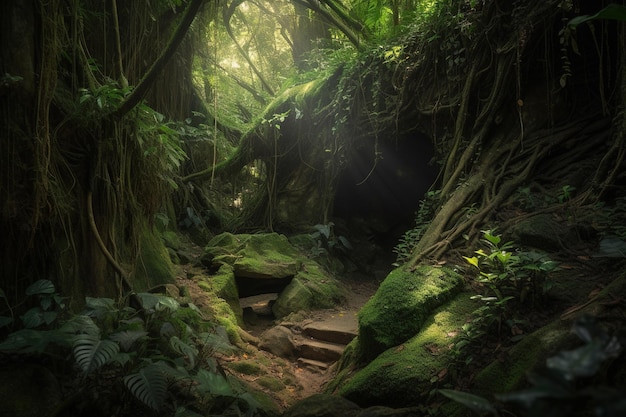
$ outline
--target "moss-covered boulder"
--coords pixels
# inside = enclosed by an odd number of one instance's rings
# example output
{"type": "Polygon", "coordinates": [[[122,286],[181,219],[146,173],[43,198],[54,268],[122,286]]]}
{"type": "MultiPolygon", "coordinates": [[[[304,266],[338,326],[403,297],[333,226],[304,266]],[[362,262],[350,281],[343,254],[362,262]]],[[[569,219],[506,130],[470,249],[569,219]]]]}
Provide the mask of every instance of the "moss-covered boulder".
{"type": "MultiPolygon", "coordinates": [[[[620,333],[623,320],[622,310],[613,308],[616,300],[622,300],[626,298],[626,273],[616,278],[591,300],[586,303],[582,303],[580,308],[572,310],[532,333],[527,335],[516,345],[508,351],[505,359],[495,361],[489,365],[477,375],[474,381],[473,392],[489,397],[495,394],[507,393],[519,389],[527,383],[528,374],[534,372],[545,372],[546,360],[561,351],[574,349],[584,343],[570,331],[576,320],[585,317],[593,317],[598,327],[604,329],[610,334],[620,333]]],[[[612,364],[612,370],[615,375],[624,375],[624,364],[622,360],[620,370],[620,362],[612,364]]]]}
{"type": "Polygon", "coordinates": [[[209,263],[213,265],[223,263],[227,263],[233,266],[235,275],[239,277],[256,278],[282,278],[294,276],[299,269],[301,264],[299,259],[301,255],[299,251],[291,245],[285,236],[275,233],[234,235],[230,233],[224,233],[217,236],[208,243],[203,258],[203,263],[209,263]]]}
{"type": "Polygon", "coordinates": [[[237,319],[236,321],[239,325],[243,325],[243,311],[239,302],[239,297],[233,267],[227,264],[224,264],[219,268],[217,272],[204,280],[206,283],[203,287],[210,290],[214,294],[222,300],[227,303],[230,308],[237,319]]]}
{"type": "Polygon", "coordinates": [[[280,294],[272,307],[272,311],[277,318],[282,318],[296,311],[329,308],[335,306],[345,298],[345,294],[344,290],[337,281],[333,278],[318,264],[309,260],[303,260],[303,267],[295,276],[290,283],[280,294]]]}
{"type": "Polygon", "coordinates": [[[417,334],[432,311],[449,300],[461,290],[463,283],[462,277],[449,269],[429,266],[422,266],[414,270],[401,267],[392,271],[383,282],[376,293],[365,305],[359,313],[359,357],[367,363],[375,358],[381,353],[391,347],[399,345],[417,334]]]}
{"type": "Polygon", "coordinates": [[[428,314],[422,320],[421,330],[413,337],[396,346],[389,348],[364,367],[355,373],[350,367],[346,368],[328,385],[328,389],[356,403],[362,407],[377,405],[404,407],[419,405],[432,389],[433,379],[439,382],[439,376],[443,370],[447,369],[453,358],[450,351],[462,333],[460,329],[467,321],[478,306],[469,293],[459,293],[451,300],[428,314]]]}
{"type": "Polygon", "coordinates": [[[504,358],[494,361],[478,374],[475,379],[473,392],[490,397],[494,394],[507,393],[520,388],[527,382],[528,373],[545,365],[545,360],[560,350],[573,345],[576,339],[571,332],[571,322],[557,320],[528,335],[510,350],[504,358]]]}
{"type": "Polygon", "coordinates": [[[163,283],[174,283],[175,279],[174,268],[168,251],[163,241],[159,232],[146,224],[141,231],[139,242],[140,246],[139,257],[135,265],[134,272],[132,279],[133,288],[137,291],[142,291],[163,283]]]}
{"type": "Polygon", "coordinates": [[[273,312],[279,319],[296,311],[331,307],[343,299],[344,293],[340,283],[317,263],[307,258],[306,254],[294,247],[285,236],[276,233],[235,235],[230,233],[223,233],[211,240],[207,246],[202,260],[202,264],[218,269],[218,273],[211,279],[212,287],[218,290],[217,295],[226,300],[237,314],[238,297],[279,291],[280,295],[273,306],[273,312]]]}

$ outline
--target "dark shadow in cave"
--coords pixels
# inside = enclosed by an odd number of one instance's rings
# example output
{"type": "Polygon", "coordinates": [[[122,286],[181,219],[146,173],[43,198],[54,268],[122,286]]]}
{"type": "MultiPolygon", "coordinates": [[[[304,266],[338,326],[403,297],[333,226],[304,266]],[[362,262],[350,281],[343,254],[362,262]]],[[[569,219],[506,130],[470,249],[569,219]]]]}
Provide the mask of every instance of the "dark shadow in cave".
{"type": "Polygon", "coordinates": [[[272,309],[273,304],[283,290],[291,283],[293,276],[282,278],[260,278],[240,277],[236,276],[235,279],[239,297],[239,303],[242,308],[244,321],[247,326],[253,326],[261,324],[268,325],[275,319],[272,309]]]}
{"type": "Polygon", "coordinates": [[[348,235],[356,239],[365,237],[390,252],[404,232],[412,227],[419,203],[436,179],[439,170],[431,161],[434,155],[434,149],[429,138],[420,133],[395,140],[384,140],[380,139],[376,150],[375,140],[370,140],[363,146],[353,152],[349,157],[348,164],[339,179],[334,201],[333,216],[338,227],[346,227],[348,235]]]}

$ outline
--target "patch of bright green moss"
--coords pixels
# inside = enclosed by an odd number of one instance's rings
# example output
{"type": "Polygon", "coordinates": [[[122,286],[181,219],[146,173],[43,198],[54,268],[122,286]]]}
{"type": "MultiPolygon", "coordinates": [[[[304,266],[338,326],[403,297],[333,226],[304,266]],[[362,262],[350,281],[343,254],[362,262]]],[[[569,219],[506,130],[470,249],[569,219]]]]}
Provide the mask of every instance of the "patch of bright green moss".
{"type": "Polygon", "coordinates": [[[302,281],[305,286],[310,290],[313,295],[312,306],[315,308],[330,308],[342,301],[345,297],[345,293],[336,280],[329,275],[320,265],[312,261],[308,260],[304,262],[302,270],[297,273],[296,278],[302,281]]]}
{"type": "Polygon", "coordinates": [[[422,266],[413,271],[401,267],[392,271],[383,282],[376,293],[365,305],[359,313],[359,334],[361,350],[359,354],[365,361],[369,361],[388,348],[395,346],[407,340],[417,334],[431,311],[447,301],[460,291],[463,283],[461,276],[446,268],[437,268],[429,266],[422,266]]]}
{"type": "Polygon", "coordinates": [[[435,310],[423,323],[421,330],[417,335],[400,345],[386,350],[364,368],[357,372],[350,378],[345,378],[341,384],[335,384],[338,394],[363,406],[384,405],[398,407],[420,404],[431,389],[431,378],[436,377],[441,370],[446,369],[452,360],[449,348],[458,340],[459,330],[476,308],[476,304],[467,293],[461,293],[444,305],[435,310]]]}
{"type": "Polygon", "coordinates": [[[232,362],[227,366],[231,369],[237,372],[248,375],[260,375],[263,371],[259,363],[255,361],[247,360],[232,362]]]}
{"type": "Polygon", "coordinates": [[[274,377],[270,376],[261,376],[256,382],[261,386],[273,392],[277,392],[281,391],[285,389],[285,385],[278,379],[274,377]]]}
{"type": "Polygon", "coordinates": [[[140,244],[141,250],[135,268],[135,272],[133,276],[133,283],[135,291],[142,291],[160,284],[175,282],[173,265],[170,259],[169,254],[158,232],[146,224],[140,232],[140,244]]]}

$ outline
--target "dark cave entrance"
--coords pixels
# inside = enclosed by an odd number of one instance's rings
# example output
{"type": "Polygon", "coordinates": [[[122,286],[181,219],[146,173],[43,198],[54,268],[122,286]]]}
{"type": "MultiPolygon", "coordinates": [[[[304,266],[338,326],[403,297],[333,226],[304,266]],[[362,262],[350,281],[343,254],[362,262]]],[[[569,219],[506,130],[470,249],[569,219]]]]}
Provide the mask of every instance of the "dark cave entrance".
{"type": "Polygon", "coordinates": [[[254,277],[256,278],[236,276],[235,280],[239,296],[239,302],[242,309],[244,322],[247,327],[265,324],[274,320],[275,316],[272,310],[272,306],[283,290],[291,283],[293,276],[282,278],[254,277]]]}
{"type": "Polygon", "coordinates": [[[423,197],[437,178],[438,168],[432,161],[434,154],[434,149],[430,139],[420,133],[395,140],[378,139],[378,144],[370,140],[350,155],[348,164],[339,179],[333,207],[333,216],[338,229],[343,229],[352,238],[357,240],[365,238],[381,247],[385,252],[390,252],[404,232],[413,226],[415,214],[423,197]]]}

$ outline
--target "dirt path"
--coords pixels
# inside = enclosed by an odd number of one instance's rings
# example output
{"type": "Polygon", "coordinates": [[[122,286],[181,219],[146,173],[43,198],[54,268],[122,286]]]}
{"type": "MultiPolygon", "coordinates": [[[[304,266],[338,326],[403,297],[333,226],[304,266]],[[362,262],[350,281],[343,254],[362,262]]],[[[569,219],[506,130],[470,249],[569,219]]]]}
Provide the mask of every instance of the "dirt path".
{"type": "MultiPolygon", "coordinates": [[[[299,400],[323,391],[324,385],[332,376],[332,369],[322,369],[304,364],[295,359],[287,359],[258,348],[257,343],[253,341],[242,346],[240,351],[229,356],[219,356],[219,361],[224,370],[247,384],[246,389],[262,391],[272,397],[282,411],[299,400]]],[[[378,282],[369,276],[353,273],[339,280],[345,285],[348,294],[345,303],[334,308],[291,315],[288,319],[293,326],[301,328],[311,323],[326,322],[336,327],[357,328],[357,312],[378,289],[378,282]]],[[[177,279],[179,286],[185,287],[192,300],[199,308],[208,307],[209,299],[204,290],[198,286],[198,281],[208,276],[208,272],[192,259],[200,256],[201,248],[194,248],[191,263],[178,266],[177,279]]],[[[254,320],[246,320],[245,332],[254,338],[258,338],[262,333],[280,322],[269,316],[255,315],[254,320]]],[[[261,298],[257,302],[264,302],[261,298]]]]}

